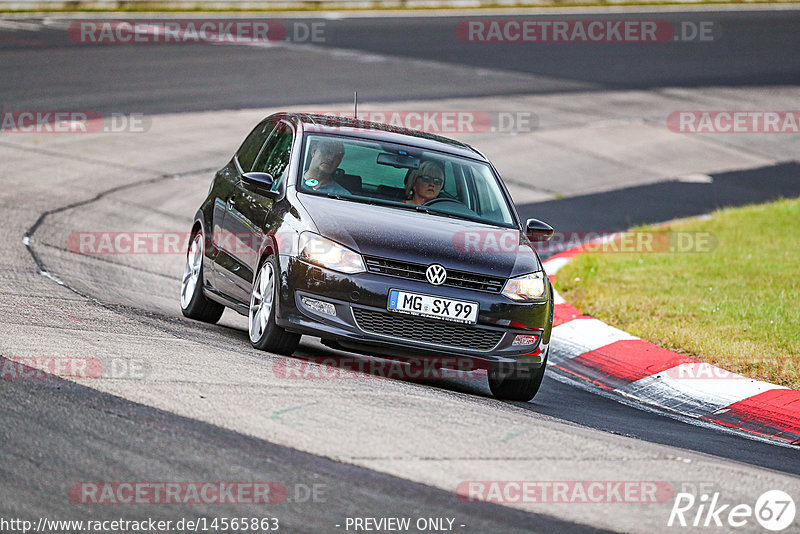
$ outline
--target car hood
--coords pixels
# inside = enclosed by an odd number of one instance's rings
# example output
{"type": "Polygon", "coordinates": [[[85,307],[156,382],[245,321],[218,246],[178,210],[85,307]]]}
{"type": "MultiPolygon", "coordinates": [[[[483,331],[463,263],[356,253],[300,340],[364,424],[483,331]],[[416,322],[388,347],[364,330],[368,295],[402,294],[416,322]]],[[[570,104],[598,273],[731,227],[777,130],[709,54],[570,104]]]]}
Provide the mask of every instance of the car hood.
{"type": "Polygon", "coordinates": [[[320,234],[366,255],[378,256],[422,264],[440,263],[447,268],[507,278],[541,270],[539,259],[519,230],[499,227],[470,221],[428,214],[406,209],[367,204],[313,195],[303,194],[300,201],[308,211],[320,234]]]}

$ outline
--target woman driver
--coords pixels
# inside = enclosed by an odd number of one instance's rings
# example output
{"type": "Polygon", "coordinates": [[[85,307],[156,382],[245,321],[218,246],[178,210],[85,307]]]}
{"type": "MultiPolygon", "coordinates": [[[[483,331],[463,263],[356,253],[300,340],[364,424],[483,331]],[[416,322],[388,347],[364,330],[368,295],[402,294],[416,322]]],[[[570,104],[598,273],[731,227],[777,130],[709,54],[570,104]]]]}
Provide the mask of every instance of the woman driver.
{"type": "Polygon", "coordinates": [[[437,163],[429,160],[421,163],[418,169],[414,170],[410,175],[406,188],[406,203],[421,205],[435,198],[437,198],[444,184],[444,173],[442,167],[437,163]]]}

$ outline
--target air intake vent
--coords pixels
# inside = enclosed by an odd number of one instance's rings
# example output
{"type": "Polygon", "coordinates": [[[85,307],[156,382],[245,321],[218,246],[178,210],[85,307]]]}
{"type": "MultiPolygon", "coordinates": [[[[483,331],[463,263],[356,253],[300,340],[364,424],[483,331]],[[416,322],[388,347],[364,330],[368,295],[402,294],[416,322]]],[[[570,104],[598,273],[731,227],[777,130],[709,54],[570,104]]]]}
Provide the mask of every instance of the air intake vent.
{"type": "Polygon", "coordinates": [[[421,342],[457,348],[488,351],[496,347],[504,335],[503,331],[491,330],[450,322],[424,319],[392,312],[380,312],[359,308],[353,308],[353,313],[359,328],[365,332],[415,342],[421,342]]]}

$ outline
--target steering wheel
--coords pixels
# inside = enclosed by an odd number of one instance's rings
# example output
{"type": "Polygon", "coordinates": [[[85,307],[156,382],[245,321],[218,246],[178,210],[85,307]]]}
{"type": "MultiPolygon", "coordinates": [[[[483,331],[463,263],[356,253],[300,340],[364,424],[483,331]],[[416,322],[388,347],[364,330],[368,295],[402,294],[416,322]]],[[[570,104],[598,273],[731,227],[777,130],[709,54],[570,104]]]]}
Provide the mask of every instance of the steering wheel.
{"type": "Polygon", "coordinates": [[[458,200],[453,198],[443,197],[438,197],[430,200],[424,203],[423,206],[430,206],[434,205],[438,203],[447,202],[451,202],[456,203],[466,208],[466,205],[462,202],[458,200]]]}

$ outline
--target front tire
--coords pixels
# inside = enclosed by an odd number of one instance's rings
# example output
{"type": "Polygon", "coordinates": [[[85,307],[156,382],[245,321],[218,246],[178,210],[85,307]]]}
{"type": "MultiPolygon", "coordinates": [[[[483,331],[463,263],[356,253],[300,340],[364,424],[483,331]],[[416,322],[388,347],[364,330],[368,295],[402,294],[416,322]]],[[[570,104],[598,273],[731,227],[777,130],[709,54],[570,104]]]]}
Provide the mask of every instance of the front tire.
{"type": "Polygon", "coordinates": [[[204,233],[200,230],[192,234],[192,239],[188,248],[186,262],[182,282],[180,302],[183,315],[189,318],[213,324],[218,322],[224,311],[224,306],[209,299],[203,294],[204,279],[203,274],[204,240],[204,233]]]}
{"type": "Polygon", "coordinates": [[[490,390],[495,397],[501,400],[521,401],[526,402],[532,400],[539,390],[546,370],[547,359],[550,349],[539,369],[525,364],[507,364],[503,363],[492,365],[488,375],[490,390]]]}
{"type": "Polygon", "coordinates": [[[301,336],[297,334],[288,332],[275,323],[276,305],[279,283],[279,271],[276,256],[269,256],[264,261],[258,271],[253,283],[248,318],[250,342],[257,349],[284,355],[291,355],[297,347],[301,336]]]}

